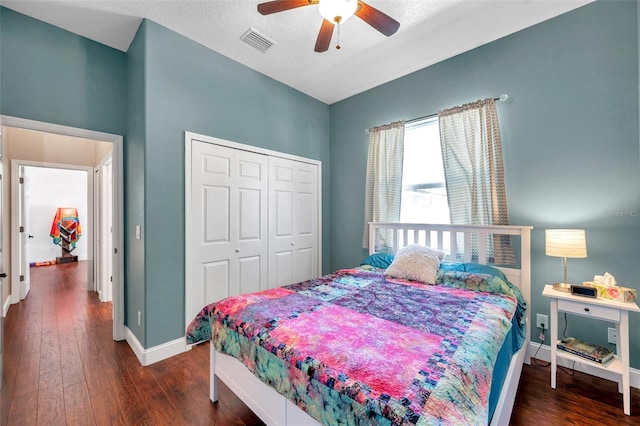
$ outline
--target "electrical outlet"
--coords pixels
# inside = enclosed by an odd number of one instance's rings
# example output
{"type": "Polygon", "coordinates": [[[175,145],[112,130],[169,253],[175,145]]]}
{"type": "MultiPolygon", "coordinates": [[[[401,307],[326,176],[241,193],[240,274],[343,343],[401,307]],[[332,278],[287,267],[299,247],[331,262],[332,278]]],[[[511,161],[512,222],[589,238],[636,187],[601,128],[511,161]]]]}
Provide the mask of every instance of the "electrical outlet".
{"type": "Polygon", "coordinates": [[[612,327],[608,328],[608,342],[610,343],[617,344],[617,333],[615,328],[610,328],[612,327]]]}
{"type": "Polygon", "coordinates": [[[537,328],[540,328],[549,329],[549,327],[548,316],[546,315],[541,314],[537,314],[536,320],[536,324],[537,328]],[[544,323],[544,327],[542,326],[544,323]]]}

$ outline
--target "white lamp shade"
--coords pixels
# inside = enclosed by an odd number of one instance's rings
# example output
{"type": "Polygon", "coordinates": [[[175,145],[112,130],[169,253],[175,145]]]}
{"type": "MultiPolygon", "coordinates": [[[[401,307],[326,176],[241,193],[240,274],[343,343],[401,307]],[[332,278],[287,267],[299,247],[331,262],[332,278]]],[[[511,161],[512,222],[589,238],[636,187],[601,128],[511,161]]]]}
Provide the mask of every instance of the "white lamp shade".
{"type": "Polygon", "coordinates": [[[545,251],[546,255],[550,256],[570,258],[587,258],[586,238],[585,231],[578,229],[547,229],[545,232],[545,251]]]}
{"type": "Polygon", "coordinates": [[[334,23],[343,23],[356,12],[358,4],[357,0],[320,0],[318,7],[319,12],[322,17],[328,21],[334,23]]]}

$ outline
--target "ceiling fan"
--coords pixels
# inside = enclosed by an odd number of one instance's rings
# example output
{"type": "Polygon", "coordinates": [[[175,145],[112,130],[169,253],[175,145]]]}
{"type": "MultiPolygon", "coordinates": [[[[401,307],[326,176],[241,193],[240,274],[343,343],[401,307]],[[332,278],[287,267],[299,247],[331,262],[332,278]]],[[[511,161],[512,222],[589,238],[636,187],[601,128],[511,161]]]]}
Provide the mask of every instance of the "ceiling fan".
{"type": "MultiPolygon", "coordinates": [[[[276,0],[258,4],[257,8],[259,13],[263,15],[267,15],[301,7],[317,4],[320,14],[324,18],[316,41],[315,52],[322,52],[327,51],[330,44],[333,32],[334,26],[338,24],[338,38],[339,36],[339,25],[343,23],[351,16],[355,15],[383,34],[388,37],[394,34],[398,29],[400,25],[397,21],[375,8],[359,0],[276,0]]],[[[341,48],[338,39],[337,49],[341,48]]]]}

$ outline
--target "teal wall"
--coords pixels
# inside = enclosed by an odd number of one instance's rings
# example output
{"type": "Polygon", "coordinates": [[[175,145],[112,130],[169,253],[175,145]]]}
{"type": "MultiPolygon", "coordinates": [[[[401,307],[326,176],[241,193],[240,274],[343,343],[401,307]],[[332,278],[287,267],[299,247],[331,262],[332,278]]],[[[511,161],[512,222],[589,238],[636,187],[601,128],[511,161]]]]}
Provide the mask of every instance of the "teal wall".
{"type": "Polygon", "coordinates": [[[184,173],[184,131],[190,131],[268,149],[306,157],[322,161],[324,194],[323,237],[325,272],[329,264],[329,229],[328,220],[329,194],[329,107],[278,82],[210,50],[151,21],[145,21],[139,32],[145,36],[146,129],[144,159],[144,237],[145,312],[146,347],[151,347],[184,335],[184,173]]]}
{"type": "MultiPolygon", "coordinates": [[[[511,224],[534,226],[532,240],[532,313],[549,314],[549,303],[541,295],[544,284],[562,280],[561,260],[544,255],[544,229],[560,227],[585,228],[587,233],[588,259],[568,259],[569,282],[581,282],[609,270],[623,285],[640,289],[640,237],[640,163],[638,107],[638,51],[636,1],[596,2],[350,98],[331,106],[331,161],[332,167],[331,208],[331,267],[335,269],[357,264],[365,254],[361,247],[366,162],[368,139],[364,129],[380,124],[422,116],[450,106],[507,93],[513,101],[498,104],[504,150],[505,172],[511,224]]],[[[582,336],[605,345],[607,324],[570,316],[568,335],[582,336]]],[[[631,353],[633,366],[640,369],[640,337],[632,325],[631,353]]],[[[640,315],[632,313],[631,324],[638,324],[640,315]]]]}
{"type": "Polygon", "coordinates": [[[124,224],[125,262],[125,324],[136,336],[143,346],[146,338],[145,330],[146,320],[142,313],[146,312],[145,289],[145,261],[144,240],[135,239],[135,226],[144,224],[144,201],[145,193],[144,162],[146,135],[147,97],[146,72],[146,22],[143,21],[127,53],[128,65],[128,114],[126,143],[123,150],[123,157],[125,176],[124,194],[125,216],[124,224]],[[141,323],[138,325],[138,310],[141,314],[141,323]]]}
{"type": "Polygon", "coordinates": [[[5,8],[0,15],[0,29],[1,33],[0,60],[2,67],[0,86],[2,97],[1,114],[121,135],[125,133],[127,109],[124,101],[127,95],[126,54],[5,8]]]}

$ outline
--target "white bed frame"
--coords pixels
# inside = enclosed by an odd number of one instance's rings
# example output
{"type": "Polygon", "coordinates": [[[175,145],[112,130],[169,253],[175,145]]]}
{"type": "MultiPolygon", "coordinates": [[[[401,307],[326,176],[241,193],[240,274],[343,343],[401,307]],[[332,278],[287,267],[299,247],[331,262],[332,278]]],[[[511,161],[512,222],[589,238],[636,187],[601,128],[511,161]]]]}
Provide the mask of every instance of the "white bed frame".
{"type": "MultiPolygon", "coordinates": [[[[530,226],[489,226],[389,223],[370,223],[370,254],[375,251],[377,230],[389,230],[393,241],[385,243],[393,252],[409,244],[418,243],[447,252],[446,260],[456,261],[448,256],[450,252],[462,253],[464,263],[472,261],[471,242],[472,235],[476,235],[479,248],[474,255],[474,262],[487,264],[487,243],[489,235],[520,236],[520,268],[511,268],[499,267],[513,284],[519,286],[530,307],[530,226]],[[459,247],[459,240],[463,240],[463,247],[459,247]]],[[[218,399],[218,380],[222,380],[250,409],[268,425],[281,426],[319,426],[318,422],[283,396],[257,378],[239,361],[231,356],[217,352],[211,343],[210,348],[210,399],[215,403],[218,399]]],[[[509,424],[523,363],[530,364],[530,358],[527,354],[530,337],[529,327],[530,309],[526,310],[526,339],[521,349],[513,355],[492,420],[490,424],[500,426],[509,424]]]]}

